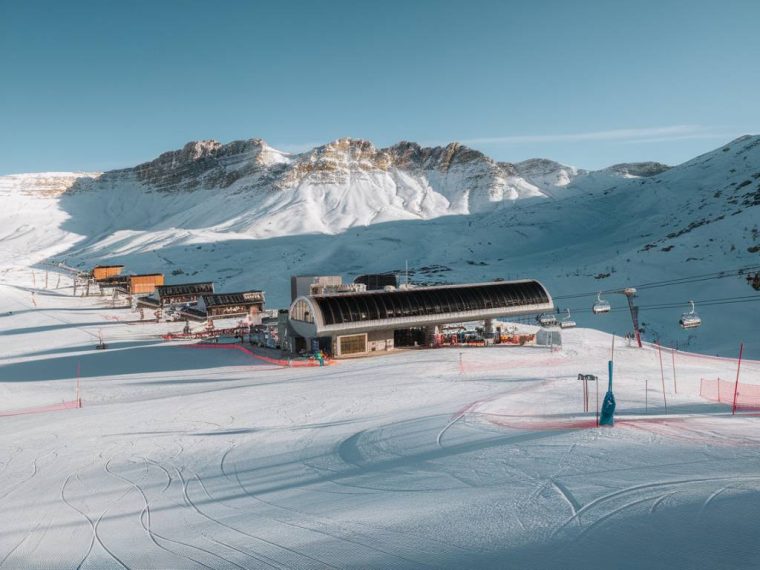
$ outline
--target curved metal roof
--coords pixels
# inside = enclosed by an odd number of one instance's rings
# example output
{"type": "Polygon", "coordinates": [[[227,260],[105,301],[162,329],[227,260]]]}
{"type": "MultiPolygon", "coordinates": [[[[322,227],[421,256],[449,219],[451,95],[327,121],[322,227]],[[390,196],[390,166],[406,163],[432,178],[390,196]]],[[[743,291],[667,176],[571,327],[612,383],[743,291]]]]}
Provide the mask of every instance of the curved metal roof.
{"type": "Polygon", "coordinates": [[[377,291],[317,296],[309,297],[321,314],[323,325],[327,326],[389,319],[440,316],[452,313],[475,312],[489,312],[502,309],[518,309],[523,307],[552,304],[551,298],[545,288],[537,281],[523,281],[499,282],[462,285],[427,287],[389,291],[377,291]]]}

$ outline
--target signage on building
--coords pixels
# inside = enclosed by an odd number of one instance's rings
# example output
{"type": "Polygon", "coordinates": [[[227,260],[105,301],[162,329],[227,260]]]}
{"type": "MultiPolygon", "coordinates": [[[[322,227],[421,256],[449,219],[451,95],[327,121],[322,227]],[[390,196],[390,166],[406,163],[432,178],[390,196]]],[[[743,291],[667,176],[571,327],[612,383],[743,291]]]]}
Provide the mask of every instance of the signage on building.
{"type": "Polygon", "coordinates": [[[243,298],[248,301],[259,301],[263,298],[260,292],[245,292],[247,293],[243,293],[243,298]]]}

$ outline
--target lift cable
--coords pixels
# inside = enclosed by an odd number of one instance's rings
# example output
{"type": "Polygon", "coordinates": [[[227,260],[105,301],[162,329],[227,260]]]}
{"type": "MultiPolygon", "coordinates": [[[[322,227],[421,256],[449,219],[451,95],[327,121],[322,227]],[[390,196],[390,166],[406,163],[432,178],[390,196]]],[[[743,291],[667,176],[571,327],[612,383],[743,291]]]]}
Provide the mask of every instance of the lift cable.
{"type": "MultiPolygon", "coordinates": [[[[687,284],[716,279],[720,279],[730,277],[740,276],[750,271],[760,271],[760,265],[754,265],[700,275],[686,277],[660,281],[657,281],[630,286],[638,290],[643,290],[674,285],[687,284]]],[[[601,291],[598,290],[589,292],[565,295],[552,296],[554,300],[581,298],[596,295],[601,291]]],[[[622,288],[602,290],[601,294],[608,294],[620,291],[622,288]]]]}
{"type": "MultiPolygon", "coordinates": [[[[760,296],[752,295],[753,296],[735,297],[731,297],[719,299],[711,299],[695,300],[694,303],[698,306],[707,306],[722,305],[739,304],[760,301],[760,296]]],[[[656,304],[639,305],[639,309],[654,310],[680,308],[684,307],[686,303],[682,302],[672,302],[656,304]]],[[[593,312],[588,308],[570,308],[571,313],[588,313],[593,312]]],[[[612,307],[610,312],[626,311],[630,310],[628,306],[612,307]]],[[[567,307],[562,307],[563,311],[567,307]]]]}

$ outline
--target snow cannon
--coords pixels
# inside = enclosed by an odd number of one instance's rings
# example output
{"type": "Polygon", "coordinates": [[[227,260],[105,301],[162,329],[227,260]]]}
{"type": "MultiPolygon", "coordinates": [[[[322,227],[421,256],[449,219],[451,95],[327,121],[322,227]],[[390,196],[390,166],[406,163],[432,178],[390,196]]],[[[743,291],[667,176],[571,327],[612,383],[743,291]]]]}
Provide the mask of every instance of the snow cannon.
{"type": "Polygon", "coordinates": [[[614,426],[614,415],[616,404],[614,395],[612,390],[613,370],[613,362],[608,360],[608,373],[609,377],[608,384],[608,390],[605,395],[600,413],[599,426],[614,426]]]}

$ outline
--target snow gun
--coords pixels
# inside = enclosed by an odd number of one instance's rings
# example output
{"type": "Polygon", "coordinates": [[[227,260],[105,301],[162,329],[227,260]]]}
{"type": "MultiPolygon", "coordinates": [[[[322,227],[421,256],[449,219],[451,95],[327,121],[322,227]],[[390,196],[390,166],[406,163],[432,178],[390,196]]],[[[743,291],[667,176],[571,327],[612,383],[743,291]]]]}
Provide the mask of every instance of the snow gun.
{"type": "Polygon", "coordinates": [[[609,377],[608,386],[608,390],[605,395],[600,413],[599,426],[614,426],[614,415],[616,404],[614,395],[612,390],[613,372],[613,362],[608,360],[608,371],[609,377]]]}

